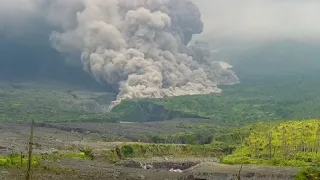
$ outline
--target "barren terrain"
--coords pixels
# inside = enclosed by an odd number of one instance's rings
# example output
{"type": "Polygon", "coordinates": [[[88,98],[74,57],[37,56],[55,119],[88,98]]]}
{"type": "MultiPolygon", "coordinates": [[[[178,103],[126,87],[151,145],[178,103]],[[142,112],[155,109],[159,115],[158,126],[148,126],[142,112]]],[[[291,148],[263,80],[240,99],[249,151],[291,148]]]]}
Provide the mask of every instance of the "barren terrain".
{"type": "MultiPolygon", "coordinates": [[[[83,180],[100,179],[148,179],[152,180],[175,179],[218,179],[227,180],[236,179],[235,175],[239,172],[240,165],[234,166],[219,164],[218,158],[186,158],[180,159],[169,157],[158,157],[147,159],[129,159],[115,164],[107,162],[101,155],[94,160],[76,159],[66,159],[55,162],[43,161],[40,166],[34,169],[33,176],[34,180],[50,179],[57,180],[67,179],[71,180],[76,179],[85,179],[83,180]],[[146,170],[140,167],[140,162],[154,166],[146,170]],[[170,172],[175,170],[179,172],[170,172]]],[[[63,124],[37,124],[35,131],[35,154],[40,154],[58,152],[62,153],[67,152],[73,149],[84,147],[89,147],[93,149],[95,153],[103,154],[106,150],[114,148],[123,142],[110,142],[102,141],[101,137],[110,135],[117,136],[116,132],[120,133],[125,133],[129,136],[133,135],[134,129],[139,129],[139,132],[147,134],[155,130],[160,126],[167,126],[167,133],[178,129],[172,124],[155,123],[143,124],[100,124],[63,124]]],[[[2,123],[0,126],[0,155],[4,156],[12,153],[21,151],[26,152],[26,146],[30,129],[28,124],[24,123],[2,123]]],[[[294,179],[294,175],[301,169],[297,168],[289,168],[250,166],[243,166],[241,173],[243,179],[294,179]]],[[[8,180],[23,179],[24,169],[0,168],[0,178],[8,180]]]]}

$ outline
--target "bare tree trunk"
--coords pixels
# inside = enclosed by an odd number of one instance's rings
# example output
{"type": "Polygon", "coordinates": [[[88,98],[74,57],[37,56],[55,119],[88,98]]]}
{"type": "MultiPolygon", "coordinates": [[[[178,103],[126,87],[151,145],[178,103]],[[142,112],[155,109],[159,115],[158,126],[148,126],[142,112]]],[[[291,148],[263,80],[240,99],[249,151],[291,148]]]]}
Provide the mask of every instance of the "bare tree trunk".
{"type": "Polygon", "coordinates": [[[32,119],[31,129],[29,141],[28,157],[28,163],[26,175],[26,180],[30,180],[31,174],[31,168],[32,158],[33,144],[34,128],[34,119],[32,119]]]}
{"type": "Polygon", "coordinates": [[[287,153],[287,141],[286,134],[286,130],[284,130],[283,133],[283,138],[282,136],[283,144],[283,148],[282,146],[283,150],[282,148],[283,153],[283,157],[286,161],[287,153]]]}
{"type": "Polygon", "coordinates": [[[239,132],[240,142],[241,140],[240,144],[241,156],[242,159],[243,157],[243,138],[241,134],[241,129],[240,127],[239,132]]]}
{"type": "Polygon", "coordinates": [[[269,142],[269,160],[272,160],[272,133],[271,130],[268,136],[269,142]]]}
{"type": "Polygon", "coordinates": [[[242,164],[241,166],[237,175],[236,174],[237,180],[241,180],[241,176],[242,164]]]}
{"type": "Polygon", "coordinates": [[[316,154],[318,154],[320,150],[320,121],[318,124],[316,135],[316,147],[315,148],[316,154]]]}
{"type": "Polygon", "coordinates": [[[254,158],[257,158],[258,156],[258,149],[257,140],[257,136],[255,132],[254,135],[254,140],[255,138],[254,145],[254,158]]]}
{"type": "Polygon", "coordinates": [[[23,158],[24,156],[22,151],[20,151],[20,166],[22,169],[23,165],[23,158]]]}

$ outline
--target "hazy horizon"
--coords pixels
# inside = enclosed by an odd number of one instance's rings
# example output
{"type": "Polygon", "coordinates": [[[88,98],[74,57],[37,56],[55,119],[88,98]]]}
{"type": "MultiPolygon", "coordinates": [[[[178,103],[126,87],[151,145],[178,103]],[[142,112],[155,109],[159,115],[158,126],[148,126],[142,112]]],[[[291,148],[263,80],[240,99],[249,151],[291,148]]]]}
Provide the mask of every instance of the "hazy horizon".
{"type": "Polygon", "coordinates": [[[320,41],[320,24],[316,22],[320,16],[320,1],[314,0],[307,0],[303,1],[297,0],[240,0],[242,1],[234,0],[193,0],[199,7],[202,13],[202,18],[205,23],[203,36],[204,35],[213,39],[218,39],[230,41],[233,40],[257,41],[284,40],[315,41],[320,41]]]}

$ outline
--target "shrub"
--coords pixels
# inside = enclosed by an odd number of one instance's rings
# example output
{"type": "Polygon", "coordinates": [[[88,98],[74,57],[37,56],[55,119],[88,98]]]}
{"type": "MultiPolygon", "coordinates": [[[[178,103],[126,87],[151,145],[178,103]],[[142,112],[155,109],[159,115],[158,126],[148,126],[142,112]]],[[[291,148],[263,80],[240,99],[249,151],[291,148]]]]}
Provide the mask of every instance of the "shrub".
{"type": "Polygon", "coordinates": [[[295,179],[298,180],[319,180],[320,178],[320,169],[318,168],[307,168],[302,170],[297,174],[295,179]]]}

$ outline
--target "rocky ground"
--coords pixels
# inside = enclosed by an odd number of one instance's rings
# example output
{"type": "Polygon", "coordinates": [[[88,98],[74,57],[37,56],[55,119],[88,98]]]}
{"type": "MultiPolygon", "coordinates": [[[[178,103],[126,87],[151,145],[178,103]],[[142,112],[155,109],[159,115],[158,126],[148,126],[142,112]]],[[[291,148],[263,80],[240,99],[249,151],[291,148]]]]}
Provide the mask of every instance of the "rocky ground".
{"type": "MultiPolygon", "coordinates": [[[[32,180],[64,180],[66,179],[71,180],[112,179],[127,180],[143,179],[158,180],[191,179],[189,180],[216,179],[227,180],[236,179],[235,175],[239,172],[240,166],[232,166],[220,164],[218,159],[214,158],[175,159],[168,157],[163,158],[143,159],[133,159],[114,164],[106,162],[102,157],[95,160],[80,160],[73,159],[63,160],[56,162],[44,162],[38,167],[33,172],[32,180]],[[151,169],[142,169],[143,165],[147,166],[151,169]]],[[[93,124],[83,125],[75,128],[69,124],[61,124],[49,126],[39,125],[35,128],[35,153],[43,153],[55,151],[65,151],[77,147],[89,147],[93,149],[102,151],[113,148],[122,143],[120,142],[106,142],[100,141],[101,135],[99,132],[108,127],[114,130],[110,132],[116,132],[113,128],[121,126],[122,130],[126,126],[131,127],[139,125],[119,125],[113,124],[97,125],[93,124]]],[[[22,123],[1,123],[0,128],[0,155],[3,156],[22,151],[25,153],[27,145],[29,132],[30,128],[28,124],[22,123]]],[[[294,175],[300,170],[296,168],[260,167],[256,166],[243,166],[241,173],[243,179],[294,179],[294,175]]],[[[24,173],[24,169],[5,169],[0,167],[0,179],[9,180],[14,180],[23,179],[24,173]]],[[[140,125],[146,127],[143,129],[152,129],[159,126],[159,124],[140,125]]]]}
{"type": "MultiPolygon", "coordinates": [[[[94,179],[99,180],[109,179],[124,180],[137,180],[141,179],[158,180],[213,180],[236,180],[236,175],[239,170],[239,166],[232,166],[215,163],[204,162],[189,168],[180,172],[174,172],[160,166],[156,169],[150,169],[146,170],[141,168],[135,168],[120,166],[99,161],[81,160],[63,160],[57,163],[43,163],[42,166],[34,170],[32,177],[33,180],[45,180],[49,179],[56,180],[63,180],[67,179],[72,180],[90,180],[94,179]]],[[[244,166],[241,172],[241,179],[247,180],[256,179],[262,180],[279,179],[294,179],[294,176],[300,169],[289,168],[257,167],[244,166]]],[[[1,179],[14,180],[23,179],[24,175],[24,171],[20,169],[2,169],[0,172],[1,179]]],[[[164,161],[163,164],[167,164],[164,161]]]]}
{"type": "MultiPolygon", "coordinates": [[[[174,134],[180,132],[190,132],[190,129],[184,127],[188,126],[197,125],[197,126],[204,125],[214,128],[215,126],[214,121],[190,119],[182,119],[184,120],[179,120],[163,122],[137,123],[130,123],[126,122],[118,123],[36,123],[34,141],[36,142],[35,151],[43,151],[55,149],[58,150],[64,150],[76,147],[89,147],[92,149],[109,149],[115,147],[123,142],[129,142],[133,141],[137,142],[142,141],[153,135],[166,134],[174,134]],[[183,122],[183,126],[181,126],[181,122],[183,122]]],[[[0,156],[9,154],[15,152],[25,151],[27,147],[28,138],[30,131],[30,123],[8,123],[2,122],[0,125],[0,156]]]]}

